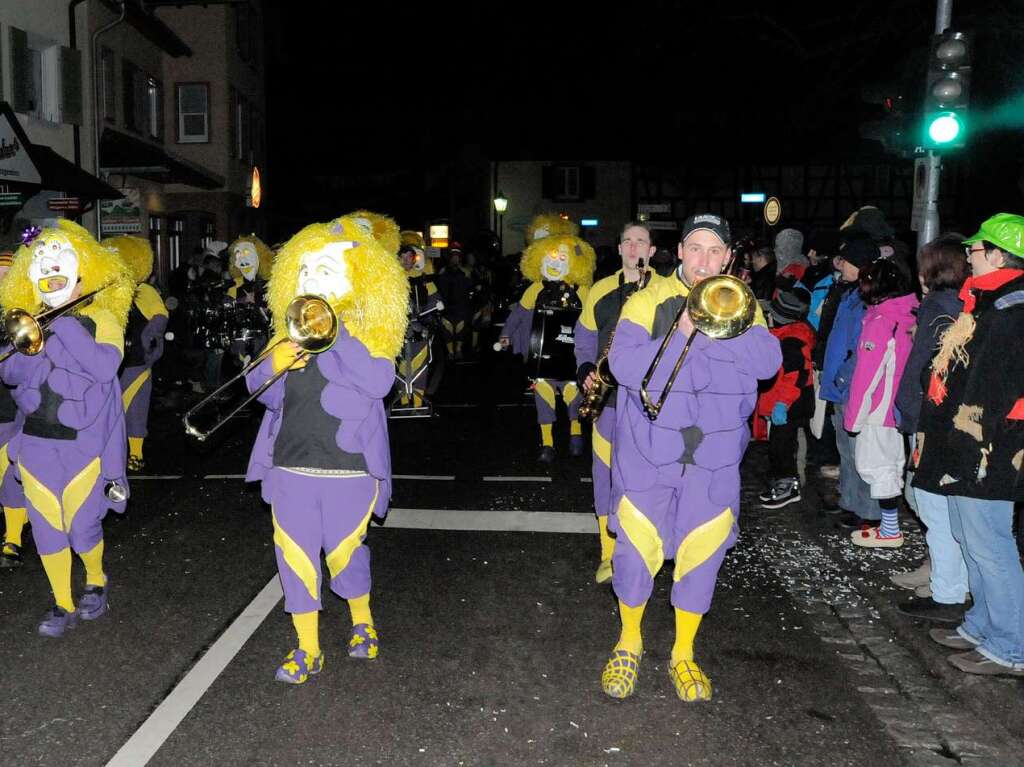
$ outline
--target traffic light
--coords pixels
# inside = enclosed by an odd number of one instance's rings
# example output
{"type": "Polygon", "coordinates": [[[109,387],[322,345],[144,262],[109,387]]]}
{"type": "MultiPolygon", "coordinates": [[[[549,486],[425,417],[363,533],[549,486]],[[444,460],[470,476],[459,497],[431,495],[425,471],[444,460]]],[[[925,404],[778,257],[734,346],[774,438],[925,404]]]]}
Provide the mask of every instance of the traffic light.
{"type": "Polygon", "coordinates": [[[940,150],[964,146],[968,129],[967,118],[970,78],[970,40],[964,33],[948,30],[933,38],[929,60],[923,109],[923,125],[922,146],[927,149],[940,150]]]}
{"type": "Polygon", "coordinates": [[[875,105],[871,119],[861,122],[859,131],[862,138],[879,142],[886,153],[902,157],[911,157],[913,147],[908,137],[906,101],[900,88],[894,84],[870,85],[862,89],[861,98],[864,103],[875,105]]]}

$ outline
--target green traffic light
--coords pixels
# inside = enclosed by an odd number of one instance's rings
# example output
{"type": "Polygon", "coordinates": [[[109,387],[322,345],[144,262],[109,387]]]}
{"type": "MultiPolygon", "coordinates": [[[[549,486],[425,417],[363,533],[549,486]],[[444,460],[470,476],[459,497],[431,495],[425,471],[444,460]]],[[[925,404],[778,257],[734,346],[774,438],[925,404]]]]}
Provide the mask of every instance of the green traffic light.
{"type": "Polygon", "coordinates": [[[963,131],[963,125],[958,115],[952,112],[945,112],[932,117],[927,127],[927,134],[931,141],[938,145],[944,145],[956,141],[963,131]]]}

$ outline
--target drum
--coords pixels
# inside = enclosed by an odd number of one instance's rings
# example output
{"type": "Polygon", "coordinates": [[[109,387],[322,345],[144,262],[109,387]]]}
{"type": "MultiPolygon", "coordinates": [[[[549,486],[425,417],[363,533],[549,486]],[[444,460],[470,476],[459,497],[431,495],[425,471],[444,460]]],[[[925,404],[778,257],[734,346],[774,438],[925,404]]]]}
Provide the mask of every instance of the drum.
{"type": "Polygon", "coordinates": [[[538,296],[533,315],[530,337],[530,343],[526,369],[531,378],[543,378],[553,380],[575,380],[576,374],[574,328],[582,309],[582,305],[574,287],[558,282],[547,284],[538,296]]]}

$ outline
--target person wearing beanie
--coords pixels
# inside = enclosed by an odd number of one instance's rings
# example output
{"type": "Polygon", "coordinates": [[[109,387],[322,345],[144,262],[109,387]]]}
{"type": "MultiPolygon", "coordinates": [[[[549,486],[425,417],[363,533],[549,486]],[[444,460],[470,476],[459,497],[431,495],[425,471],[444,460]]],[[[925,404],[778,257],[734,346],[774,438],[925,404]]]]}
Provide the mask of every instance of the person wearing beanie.
{"type": "Polygon", "coordinates": [[[774,246],[776,262],[777,286],[783,289],[791,288],[794,283],[802,278],[809,263],[807,258],[803,254],[804,235],[799,231],[792,228],[787,228],[779,232],[776,236],[774,246]]]}
{"type": "MultiPolygon", "coordinates": [[[[23,563],[21,552],[23,533],[28,517],[23,488],[16,476],[18,472],[10,467],[7,444],[20,432],[25,417],[17,407],[10,388],[6,385],[0,385],[0,502],[3,506],[5,525],[3,541],[0,547],[0,569],[21,567],[23,563]]],[[[0,283],[13,263],[14,253],[5,249],[0,255],[0,283]]],[[[0,365],[0,378],[2,378],[2,365],[0,365]]]]}
{"type": "Polygon", "coordinates": [[[816,340],[814,332],[806,320],[810,297],[806,290],[798,287],[790,291],[780,289],[769,306],[768,319],[771,334],[779,340],[782,353],[782,366],[771,381],[763,382],[755,411],[754,436],[762,439],[766,431],[769,444],[769,486],[759,497],[762,508],[775,509],[800,501],[801,497],[796,457],[798,430],[806,425],[814,409],[814,398],[811,354],[816,340]]]}
{"type": "Polygon", "coordinates": [[[877,501],[872,498],[869,485],[857,473],[854,455],[854,440],[844,428],[845,409],[856,362],[856,355],[862,320],[866,308],[858,290],[858,280],[861,269],[880,257],[879,249],[871,238],[862,233],[846,237],[834,262],[839,274],[839,283],[837,287],[835,316],[830,328],[822,361],[819,394],[820,398],[833,404],[833,422],[836,434],[836,445],[840,455],[840,476],[839,480],[841,523],[849,527],[860,527],[863,523],[880,520],[881,514],[877,501]]]}
{"type": "Polygon", "coordinates": [[[774,293],[776,276],[776,263],[772,250],[767,247],[761,247],[751,252],[751,264],[752,272],[750,282],[751,290],[759,301],[769,301],[774,293]]]}

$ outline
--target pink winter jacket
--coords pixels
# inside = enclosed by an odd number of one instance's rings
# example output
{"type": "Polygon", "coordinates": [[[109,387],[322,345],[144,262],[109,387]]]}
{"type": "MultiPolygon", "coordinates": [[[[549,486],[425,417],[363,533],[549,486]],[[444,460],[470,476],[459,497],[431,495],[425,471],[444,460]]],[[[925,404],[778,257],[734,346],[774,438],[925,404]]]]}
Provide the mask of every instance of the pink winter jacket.
{"type": "Polygon", "coordinates": [[[882,425],[895,428],[894,407],[895,396],[912,346],[916,319],[915,312],[919,304],[918,298],[912,294],[887,300],[875,306],[868,306],[862,321],[862,329],[856,352],[856,362],[851,384],[849,399],[844,412],[844,427],[851,432],[860,431],[861,424],[856,423],[866,397],[870,397],[870,412],[881,406],[885,408],[884,421],[882,425]],[[879,375],[879,367],[883,364],[890,339],[894,341],[895,364],[892,370],[892,380],[887,382],[885,373],[879,375]]]}

